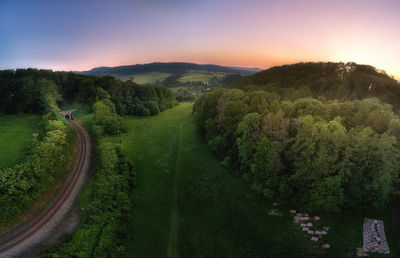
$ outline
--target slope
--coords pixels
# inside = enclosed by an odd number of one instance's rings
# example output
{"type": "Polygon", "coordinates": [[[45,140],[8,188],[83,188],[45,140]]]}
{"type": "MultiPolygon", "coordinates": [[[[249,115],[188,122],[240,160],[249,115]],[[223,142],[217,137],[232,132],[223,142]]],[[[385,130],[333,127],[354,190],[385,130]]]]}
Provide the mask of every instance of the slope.
{"type": "Polygon", "coordinates": [[[391,104],[396,108],[400,108],[400,87],[398,82],[383,71],[368,65],[362,65],[354,63],[301,63],[274,67],[244,78],[233,87],[245,90],[253,90],[260,89],[276,93],[284,98],[293,100],[302,97],[316,97],[323,96],[329,99],[340,99],[344,98],[351,99],[362,99],[370,97],[379,97],[383,102],[391,104]]]}

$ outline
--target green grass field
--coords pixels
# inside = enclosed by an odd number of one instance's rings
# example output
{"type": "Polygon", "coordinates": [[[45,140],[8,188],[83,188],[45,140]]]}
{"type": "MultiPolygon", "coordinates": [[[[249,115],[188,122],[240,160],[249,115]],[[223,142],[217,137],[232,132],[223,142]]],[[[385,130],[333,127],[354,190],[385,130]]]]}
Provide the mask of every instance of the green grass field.
{"type": "Polygon", "coordinates": [[[11,167],[23,160],[29,151],[28,147],[32,140],[33,128],[34,122],[37,120],[38,116],[32,115],[8,115],[6,116],[0,116],[0,168],[11,167]]]}
{"type": "MultiPolygon", "coordinates": [[[[117,78],[123,81],[131,80],[139,84],[153,84],[162,81],[172,74],[170,73],[154,72],[145,73],[128,75],[113,75],[117,78]]],[[[185,72],[181,78],[179,78],[179,82],[184,83],[188,83],[196,81],[200,81],[205,82],[210,80],[213,78],[221,79],[228,74],[227,73],[217,72],[210,72],[198,70],[194,71],[189,71],[185,72]]]]}
{"type": "Polygon", "coordinates": [[[267,213],[272,204],[266,202],[249,189],[237,176],[223,167],[208,150],[208,146],[197,137],[191,117],[192,104],[185,103],[175,108],[164,112],[155,117],[124,117],[124,121],[128,124],[128,133],[122,136],[124,148],[134,162],[138,174],[136,187],[132,194],[134,205],[133,224],[131,230],[131,238],[128,244],[128,257],[264,257],[268,254],[273,255],[279,253],[288,254],[303,253],[297,250],[303,243],[307,243],[303,235],[287,217],[268,216],[267,213]]]}
{"type": "Polygon", "coordinates": [[[117,78],[123,81],[131,80],[139,84],[151,84],[155,83],[159,81],[163,81],[166,78],[171,75],[171,73],[153,72],[148,72],[150,73],[146,73],[127,75],[123,76],[117,75],[113,75],[117,78]]]}
{"type": "MultiPolygon", "coordinates": [[[[209,150],[208,145],[197,136],[191,116],[192,104],[184,103],[153,117],[139,117],[125,116],[124,120],[128,126],[128,132],[121,137],[124,149],[135,165],[137,172],[137,185],[131,195],[134,205],[133,221],[128,248],[128,257],[315,257],[317,251],[311,252],[312,244],[311,237],[302,232],[300,226],[293,223],[289,213],[290,207],[275,207],[253,191],[234,172],[224,168],[209,150]],[[267,212],[273,208],[281,209],[283,216],[269,216],[267,212]]],[[[362,245],[362,224],[365,214],[344,213],[335,215],[329,214],[319,214],[322,220],[316,224],[321,227],[326,225],[330,227],[328,235],[319,241],[319,245],[327,241],[332,246],[324,257],[349,257],[352,250],[362,245]]],[[[391,225],[391,215],[388,210],[379,217],[385,220],[386,231],[392,253],[381,257],[400,257],[395,242],[395,230],[391,225]]]]}
{"type": "Polygon", "coordinates": [[[184,83],[188,82],[199,81],[205,82],[215,77],[215,78],[222,79],[225,75],[226,77],[227,73],[211,72],[203,71],[187,71],[179,80],[179,81],[184,83]]]}
{"type": "Polygon", "coordinates": [[[179,86],[181,87],[177,87],[169,88],[173,93],[176,93],[180,90],[190,90],[194,87],[179,86]]]}

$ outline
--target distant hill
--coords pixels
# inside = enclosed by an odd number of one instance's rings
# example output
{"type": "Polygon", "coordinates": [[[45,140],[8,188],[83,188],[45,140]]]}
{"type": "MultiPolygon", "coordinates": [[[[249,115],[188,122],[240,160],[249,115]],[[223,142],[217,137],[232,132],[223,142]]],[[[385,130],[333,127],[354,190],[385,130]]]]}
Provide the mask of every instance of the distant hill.
{"type": "Polygon", "coordinates": [[[175,88],[174,92],[179,100],[188,100],[192,99],[200,93],[215,87],[224,87],[232,85],[240,80],[244,77],[262,71],[258,68],[249,68],[224,66],[209,64],[200,64],[180,62],[163,63],[157,62],[155,63],[130,65],[113,67],[100,67],[94,68],[88,71],[76,72],[85,75],[91,75],[100,77],[105,76],[112,76],[123,81],[132,81],[139,84],[155,84],[164,86],[170,88],[175,88]]]}
{"type": "Polygon", "coordinates": [[[400,85],[395,79],[389,76],[383,71],[369,65],[362,65],[354,63],[329,63],[301,63],[290,65],[277,66],[243,78],[239,81],[235,83],[233,87],[242,89],[247,91],[260,89],[274,92],[287,99],[295,99],[301,97],[318,97],[323,96],[329,99],[362,99],[370,97],[379,97],[383,102],[391,104],[398,109],[400,106],[400,85]]]}
{"type": "Polygon", "coordinates": [[[113,67],[100,67],[94,68],[88,71],[77,72],[83,74],[96,76],[113,75],[123,76],[130,75],[145,73],[155,72],[164,73],[182,73],[195,70],[211,72],[234,74],[251,75],[262,70],[258,68],[230,67],[231,66],[222,66],[210,64],[200,64],[181,62],[170,62],[166,63],[156,62],[155,63],[141,64],[129,65],[113,67]]]}

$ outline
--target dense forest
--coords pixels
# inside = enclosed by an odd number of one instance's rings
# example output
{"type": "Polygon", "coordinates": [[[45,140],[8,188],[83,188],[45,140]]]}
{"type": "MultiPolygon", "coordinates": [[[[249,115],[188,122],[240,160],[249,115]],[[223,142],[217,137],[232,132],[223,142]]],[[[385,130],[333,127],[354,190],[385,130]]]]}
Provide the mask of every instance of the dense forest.
{"type": "Polygon", "coordinates": [[[361,65],[354,63],[299,63],[292,65],[287,65],[274,67],[247,77],[237,83],[232,87],[241,89],[245,91],[264,90],[269,92],[278,94],[282,99],[294,100],[303,97],[308,97],[328,99],[362,99],[372,97],[378,97],[382,102],[390,104],[397,110],[400,106],[400,88],[398,82],[384,72],[368,65],[361,65]]]}
{"type": "Polygon", "coordinates": [[[153,85],[139,85],[131,81],[124,82],[117,80],[110,76],[98,77],[82,75],[66,72],[54,72],[47,70],[24,69],[0,71],[0,111],[4,113],[46,113],[46,103],[45,94],[49,89],[49,85],[56,85],[55,89],[50,89],[59,92],[60,96],[55,100],[59,103],[66,102],[78,102],[92,106],[97,100],[110,100],[115,106],[116,112],[120,115],[130,114],[139,115],[154,115],[177,104],[175,97],[171,91],[161,86],[153,85]]]}
{"type": "Polygon", "coordinates": [[[371,67],[348,64],[325,64],[317,63],[278,67],[259,73],[245,79],[235,86],[240,89],[217,89],[200,97],[195,104],[193,112],[199,133],[205,138],[211,148],[223,158],[225,164],[238,169],[254,188],[267,198],[291,204],[312,211],[339,211],[345,208],[358,209],[383,209],[392,196],[399,193],[400,129],[400,118],[398,114],[397,103],[393,103],[399,96],[400,88],[395,80],[371,67]],[[326,77],[322,76],[326,68],[326,77]],[[339,67],[346,67],[343,72],[339,67]]]}

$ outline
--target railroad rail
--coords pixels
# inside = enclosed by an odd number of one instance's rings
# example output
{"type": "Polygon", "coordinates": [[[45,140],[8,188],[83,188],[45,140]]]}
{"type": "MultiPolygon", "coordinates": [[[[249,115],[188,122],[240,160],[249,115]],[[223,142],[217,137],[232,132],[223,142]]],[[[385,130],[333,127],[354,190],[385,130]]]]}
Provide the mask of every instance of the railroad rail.
{"type": "Polygon", "coordinates": [[[2,257],[7,251],[16,247],[32,237],[47,225],[51,220],[61,209],[66,201],[70,199],[72,193],[82,173],[84,173],[87,168],[87,162],[89,149],[88,140],[88,133],[76,122],[70,119],[69,123],[72,128],[76,131],[79,143],[78,155],[73,171],[59,192],[45,209],[40,213],[21,225],[0,237],[0,257],[2,257]]]}

